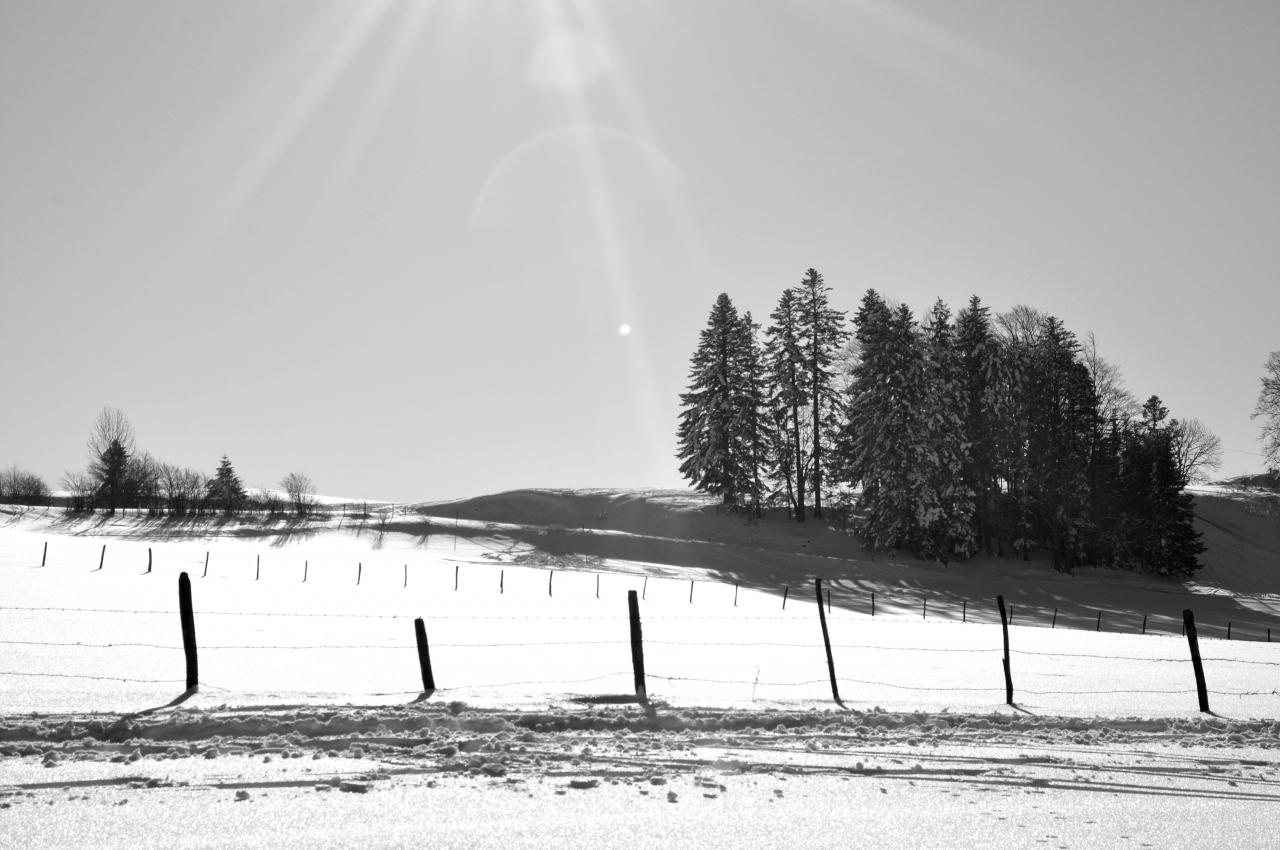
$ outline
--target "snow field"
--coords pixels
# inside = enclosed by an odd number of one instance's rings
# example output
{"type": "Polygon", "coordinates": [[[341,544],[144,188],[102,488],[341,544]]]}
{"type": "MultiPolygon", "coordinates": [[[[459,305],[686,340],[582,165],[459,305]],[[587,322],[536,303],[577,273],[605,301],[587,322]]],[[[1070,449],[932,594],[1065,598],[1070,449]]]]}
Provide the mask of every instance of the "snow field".
{"type": "MultiPolygon", "coordinates": [[[[12,523],[0,532],[0,576],[7,591],[0,605],[0,712],[134,711],[167,703],[183,689],[184,664],[177,611],[176,575],[185,570],[192,579],[203,703],[235,705],[402,704],[422,691],[411,621],[420,615],[426,622],[438,700],[509,709],[544,706],[574,697],[633,693],[626,591],[640,592],[648,694],[672,705],[765,709],[831,706],[831,690],[811,583],[790,588],[784,610],[781,596],[706,580],[694,569],[644,576],[647,564],[612,561],[613,573],[536,569],[509,563],[516,547],[505,540],[356,532],[286,538],[260,535],[156,541],[45,533],[12,523]],[[39,567],[44,541],[51,543],[46,567],[39,567]],[[154,569],[145,575],[149,546],[154,569]]],[[[886,598],[876,617],[834,606],[828,617],[840,695],[850,707],[913,711],[990,711],[1004,704],[1000,626],[921,618],[886,598]]],[[[1197,716],[1194,682],[1186,641],[1176,636],[1142,636],[1013,625],[1010,630],[1016,703],[1034,713],[1078,716],[1197,716]]],[[[1201,645],[1213,709],[1232,718],[1280,718],[1280,652],[1275,644],[1204,639],[1201,645]]]]}

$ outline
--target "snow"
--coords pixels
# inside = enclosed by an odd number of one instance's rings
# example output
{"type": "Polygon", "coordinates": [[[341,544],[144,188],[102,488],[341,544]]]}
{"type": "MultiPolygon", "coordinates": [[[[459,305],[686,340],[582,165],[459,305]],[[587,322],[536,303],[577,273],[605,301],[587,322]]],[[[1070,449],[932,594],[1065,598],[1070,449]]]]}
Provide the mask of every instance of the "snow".
{"type": "Polygon", "coordinates": [[[0,818],[17,846],[83,846],[91,828],[100,846],[368,845],[601,845],[634,835],[665,846],[735,846],[743,840],[810,846],[847,846],[851,828],[884,846],[1085,845],[1265,844],[1280,773],[1280,646],[1252,638],[1277,625],[1276,590],[1265,563],[1248,570],[1238,551],[1268,545],[1269,520],[1212,514],[1237,530],[1194,583],[1181,586],[1112,573],[1061,578],[1038,565],[981,562],[947,568],[869,556],[835,530],[767,521],[748,526],[689,494],[525,491],[404,511],[386,521],[164,523],[133,516],[79,520],[37,511],[0,515],[0,818]],[[626,597],[639,593],[651,711],[579,701],[633,691],[626,597]],[[201,679],[199,694],[168,708],[185,684],[175,585],[184,570],[192,579],[201,679]],[[1199,713],[1180,608],[1196,610],[1213,715],[1199,713]],[[827,618],[843,709],[833,703],[813,591],[812,576],[828,579],[833,603],[827,618]],[[1011,661],[1016,707],[1005,706],[996,592],[1012,605],[1011,661]],[[413,636],[413,618],[425,619],[438,691],[423,700],[413,636]],[[840,806],[842,833],[814,813],[840,806]],[[1252,591],[1244,600],[1221,577],[1236,577],[1252,591]]]}

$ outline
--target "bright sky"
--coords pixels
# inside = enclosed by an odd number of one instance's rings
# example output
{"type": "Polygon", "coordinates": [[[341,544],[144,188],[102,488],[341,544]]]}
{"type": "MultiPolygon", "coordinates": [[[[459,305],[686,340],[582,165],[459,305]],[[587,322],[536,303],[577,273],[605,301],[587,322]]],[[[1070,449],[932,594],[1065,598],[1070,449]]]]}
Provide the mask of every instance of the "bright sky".
{"type": "Polygon", "coordinates": [[[815,266],[850,312],[868,286],[922,311],[939,295],[957,309],[975,291],[996,311],[1026,302],[1096,336],[1138,397],[1159,393],[1175,416],[1202,419],[1224,442],[1227,475],[1260,469],[1253,409],[1267,352],[1280,348],[1280,237],[1280,5],[1270,2],[966,2],[667,0],[280,0],[276,2],[0,0],[0,467],[16,462],[50,481],[84,465],[87,430],[103,405],[126,411],[143,446],[161,459],[212,470],[225,452],[250,486],[271,486],[289,471],[306,471],[324,493],[374,499],[450,498],[524,486],[676,486],[675,419],[696,338],[719,291],[764,321],[782,291],[815,266]]]}

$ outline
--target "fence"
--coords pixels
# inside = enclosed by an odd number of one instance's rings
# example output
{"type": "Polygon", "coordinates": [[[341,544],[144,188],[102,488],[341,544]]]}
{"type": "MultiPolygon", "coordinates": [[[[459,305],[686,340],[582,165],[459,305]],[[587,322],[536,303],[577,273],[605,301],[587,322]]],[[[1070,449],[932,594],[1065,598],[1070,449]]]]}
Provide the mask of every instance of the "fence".
{"type": "MultiPolygon", "coordinates": [[[[234,605],[197,609],[190,588],[209,575],[207,552],[202,564],[182,573],[178,604],[141,607],[86,605],[0,605],[0,644],[12,660],[18,652],[37,663],[0,670],[0,692],[22,688],[25,680],[47,678],[146,686],[200,687],[238,695],[297,691],[316,699],[353,690],[323,691],[340,667],[347,685],[373,666],[402,683],[414,679],[412,690],[358,690],[374,697],[412,696],[439,690],[460,696],[523,697],[531,686],[612,701],[726,695],[729,702],[749,697],[869,702],[875,693],[901,693],[912,699],[966,697],[987,704],[1037,697],[1048,708],[1104,698],[1147,709],[1153,696],[1208,710],[1209,697],[1241,701],[1280,695],[1255,683],[1280,664],[1257,651],[1252,658],[1210,652],[1196,662],[1199,633],[1189,612],[1183,612],[1187,643],[1175,655],[1169,638],[1157,638],[1158,654],[1119,654],[1109,645],[1096,652],[1064,651],[1044,638],[1072,618],[1053,615],[1048,629],[1022,631],[1010,642],[1009,629],[1028,616],[1002,600],[961,601],[959,611],[919,597],[920,621],[973,628],[951,630],[939,645],[871,640],[887,628],[908,624],[906,599],[863,594],[839,584],[786,587],[778,594],[705,581],[457,563],[429,572],[433,600],[471,595],[467,606],[446,605],[449,614],[355,613],[308,609],[248,610],[234,605]],[[567,596],[574,607],[570,616],[545,606],[567,596]],[[582,599],[598,599],[602,616],[582,614],[582,599]],[[625,613],[615,590],[622,579],[630,582],[625,613]],[[201,678],[199,661],[213,657],[215,676],[201,678]],[[483,610],[497,599],[509,600],[505,612],[483,610]],[[714,605],[723,613],[715,617],[694,613],[714,605]],[[1062,679],[1084,680],[1084,687],[1062,687],[1062,679]],[[125,639],[92,637],[102,628],[125,639]],[[509,674],[497,678],[474,675],[488,670],[509,674]],[[1210,689],[1216,679],[1238,687],[1210,689]],[[807,678],[785,674],[809,670],[807,678]]],[[[273,569],[265,576],[260,555],[253,560],[253,583],[305,586],[319,579],[309,560],[287,581],[273,569]]],[[[405,565],[394,578],[379,565],[378,587],[409,592],[420,574],[405,565]]],[[[144,563],[135,552],[134,578],[155,584],[151,549],[144,563]]],[[[347,588],[366,587],[371,578],[359,560],[346,578],[347,588]]],[[[118,572],[104,545],[87,573],[118,572]]],[[[242,567],[233,601],[242,600],[249,574],[242,567]]],[[[331,587],[343,582],[330,564],[322,577],[331,587]]],[[[40,551],[40,566],[50,566],[47,544],[40,551]]],[[[1148,636],[1157,633],[1151,617],[1144,617],[1148,636]]],[[[1090,624],[1100,633],[1104,620],[1100,615],[1090,624]]]]}

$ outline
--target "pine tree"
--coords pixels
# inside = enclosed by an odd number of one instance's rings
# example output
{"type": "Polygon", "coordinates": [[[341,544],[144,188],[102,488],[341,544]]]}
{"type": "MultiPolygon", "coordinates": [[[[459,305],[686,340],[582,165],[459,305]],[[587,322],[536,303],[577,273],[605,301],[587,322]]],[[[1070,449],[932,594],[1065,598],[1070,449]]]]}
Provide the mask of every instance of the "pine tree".
{"type": "Polygon", "coordinates": [[[804,521],[806,512],[805,435],[808,430],[804,426],[808,408],[807,376],[802,367],[804,357],[800,347],[799,310],[795,289],[783,290],[777,306],[770,316],[772,323],[767,330],[764,350],[765,370],[768,377],[766,392],[772,427],[777,475],[782,478],[793,516],[799,521],[804,521]]]}
{"type": "Polygon", "coordinates": [[[754,447],[759,440],[759,389],[752,384],[760,370],[754,344],[754,327],[749,317],[740,317],[728,295],[723,293],[716,300],[691,361],[689,391],[680,396],[683,409],[677,433],[681,474],[698,490],[720,496],[726,505],[739,505],[742,498],[755,499],[758,456],[754,447]]]}
{"type": "Polygon", "coordinates": [[[740,382],[740,388],[736,395],[736,416],[735,433],[740,439],[744,462],[740,466],[741,478],[736,489],[747,496],[747,505],[756,518],[763,515],[764,491],[763,480],[771,474],[770,448],[774,443],[766,393],[766,374],[762,348],[757,337],[758,327],[749,311],[741,316],[734,346],[735,370],[740,382]]]}
{"type": "Polygon", "coordinates": [[[925,388],[926,364],[923,347],[909,310],[904,306],[893,312],[874,288],[865,294],[853,323],[861,356],[852,373],[844,437],[841,442],[840,470],[851,483],[862,485],[857,505],[859,534],[868,547],[884,549],[917,548],[919,543],[917,506],[923,483],[913,468],[920,432],[919,406],[925,388]]]}
{"type": "Polygon", "coordinates": [[[832,308],[829,303],[830,289],[825,284],[821,274],[811,267],[796,289],[798,347],[802,355],[801,367],[806,374],[811,414],[810,448],[814,518],[822,518],[823,484],[829,463],[824,456],[824,448],[832,442],[841,425],[838,415],[843,410],[832,366],[850,334],[845,328],[845,313],[832,308]]]}
{"type": "Polygon", "coordinates": [[[1201,566],[1197,557],[1205,549],[1194,526],[1194,508],[1192,498],[1185,490],[1187,480],[1177,461],[1175,448],[1176,432],[1174,425],[1163,422],[1169,413],[1158,397],[1153,396],[1143,405],[1141,420],[1128,428],[1120,461],[1122,508],[1117,560],[1119,566],[1173,576],[1188,576],[1201,566]]]}
{"type": "Polygon", "coordinates": [[[975,294],[958,315],[956,321],[955,346],[959,359],[959,377],[963,402],[963,431],[968,450],[962,474],[965,486],[974,494],[973,528],[976,547],[991,553],[997,532],[999,486],[997,471],[997,438],[1001,417],[1009,415],[1008,405],[1003,404],[1008,377],[997,340],[991,328],[990,312],[975,294]]]}
{"type": "Polygon", "coordinates": [[[1043,320],[1040,333],[1031,349],[1031,373],[1025,387],[1028,434],[1027,446],[1029,499],[1037,521],[1035,536],[1049,547],[1053,568],[1070,573],[1079,561],[1088,531],[1088,466],[1097,405],[1089,372],[1079,360],[1077,339],[1055,317],[1043,320]]]}
{"type": "Polygon", "coordinates": [[[968,407],[966,387],[955,332],[947,306],[939,298],[931,310],[923,331],[926,360],[925,389],[919,414],[924,420],[921,431],[922,441],[915,446],[916,464],[926,488],[918,504],[918,523],[923,544],[921,554],[947,562],[953,557],[967,558],[976,551],[974,528],[974,492],[965,482],[965,471],[971,464],[964,415],[968,407]]]}
{"type": "Polygon", "coordinates": [[[218,468],[213,478],[207,483],[207,497],[211,503],[228,513],[235,511],[242,506],[247,496],[240,479],[227,456],[223,455],[218,468]]]}

